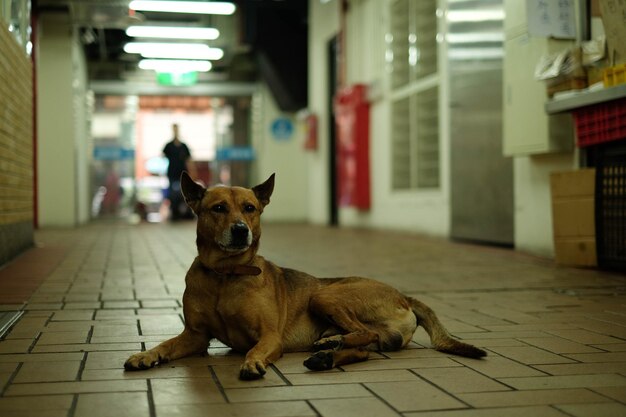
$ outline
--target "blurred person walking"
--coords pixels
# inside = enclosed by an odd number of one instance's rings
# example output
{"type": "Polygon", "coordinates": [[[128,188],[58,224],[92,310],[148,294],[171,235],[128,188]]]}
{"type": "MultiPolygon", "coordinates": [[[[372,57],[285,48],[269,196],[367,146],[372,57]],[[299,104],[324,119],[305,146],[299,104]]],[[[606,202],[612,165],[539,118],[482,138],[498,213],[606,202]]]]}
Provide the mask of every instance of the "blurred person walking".
{"type": "Polygon", "coordinates": [[[173,139],[164,146],[163,153],[169,162],[167,172],[169,183],[167,197],[170,203],[170,220],[189,219],[194,217],[185,202],[181,192],[180,178],[183,171],[187,170],[194,180],[197,176],[196,169],[192,159],[190,151],[186,144],[180,140],[179,129],[178,124],[172,124],[173,135],[173,139]]]}

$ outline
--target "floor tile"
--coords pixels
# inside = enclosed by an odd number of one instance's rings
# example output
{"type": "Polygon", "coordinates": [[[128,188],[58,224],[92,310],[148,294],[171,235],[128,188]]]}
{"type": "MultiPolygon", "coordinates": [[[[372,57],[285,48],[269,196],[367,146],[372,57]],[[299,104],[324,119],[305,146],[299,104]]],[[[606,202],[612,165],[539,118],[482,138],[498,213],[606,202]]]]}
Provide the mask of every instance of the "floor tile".
{"type": "Polygon", "coordinates": [[[419,375],[447,392],[454,393],[483,392],[507,391],[511,389],[503,385],[492,379],[470,369],[461,367],[459,368],[448,368],[414,369],[413,371],[419,375]]]}
{"type": "Polygon", "coordinates": [[[124,362],[133,354],[138,352],[135,351],[99,351],[95,352],[88,352],[85,363],[85,370],[102,369],[122,369],[124,362]]]}
{"type": "Polygon", "coordinates": [[[102,380],[131,379],[173,378],[188,378],[195,377],[210,378],[212,375],[208,367],[178,367],[174,366],[170,363],[159,365],[147,370],[139,371],[125,371],[121,365],[116,369],[84,369],[81,380],[85,381],[102,380]]]}
{"type": "Polygon", "coordinates": [[[626,415],[626,405],[615,403],[600,403],[598,404],[557,405],[556,408],[565,412],[574,417],[585,417],[608,416],[622,416],[626,415]]]}
{"type": "MultiPolygon", "coordinates": [[[[67,417],[69,410],[61,409],[47,409],[45,410],[38,410],[36,416],[39,417],[67,417]]],[[[33,417],[33,410],[27,410],[25,411],[4,411],[2,414],[3,417],[33,417]]]]}
{"type": "Polygon", "coordinates": [[[236,403],[243,402],[287,401],[292,400],[304,400],[319,399],[342,398],[368,397],[373,395],[361,385],[357,384],[335,384],[331,385],[318,385],[296,386],[272,387],[226,389],[225,393],[230,402],[236,403]]]}
{"type": "Polygon", "coordinates": [[[515,378],[500,378],[499,381],[512,387],[519,390],[534,389],[584,388],[603,387],[626,386],[626,377],[615,374],[595,374],[593,375],[578,375],[556,376],[531,377],[515,378]]]}
{"type": "Polygon", "coordinates": [[[595,387],[591,389],[593,391],[605,396],[613,399],[622,403],[626,403],[626,387],[621,386],[619,387],[595,387]]]}
{"type": "Polygon", "coordinates": [[[18,339],[14,340],[4,340],[0,341],[0,354],[9,353],[24,353],[28,352],[30,348],[34,341],[30,339],[18,339]]]}
{"type": "Polygon", "coordinates": [[[317,416],[316,412],[304,401],[289,401],[285,402],[263,403],[214,404],[172,405],[156,405],[156,417],[195,417],[218,416],[241,417],[313,417],[317,416]]]}
{"type": "Polygon", "coordinates": [[[422,413],[405,413],[404,417],[500,417],[504,416],[509,417],[564,417],[570,415],[549,406],[530,406],[526,407],[508,407],[500,408],[480,409],[426,412],[422,413]]]}
{"type": "Polygon", "coordinates": [[[115,392],[143,391],[147,391],[146,381],[142,380],[115,380],[111,381],[91,381],[69,382],[39,383],[17,384],[11,384],[5,393],[6,396],[45,395],[55,394],[78,393],[115,392]]]}
{"type": "Polygon", "coordinates": [[[420,379],[401,382],[384,382],[366,383],[365,386],[374,393],[397,410],[402,412],[413,411],[464,408],[467,406],[444,391],[420,379]]]}
{"type": "Polygon", "coordinates": [[[593,347],[561,338],[555,337],[547,337],[545,338],[522,338],[521,340],[528,344],[557,354],[572,353],[598,353],[602,351],[593,347]]]}
{"type": "Polygon", "coordinates": [[[600,344],[623,343],[623,340],[582,329],[563,329],[561,330],[546,330],[546,332],[551,334],[583,344],[600,344]]]}
{"type": "Polygon", "coordinates": [[[399,417],[399,414],[377,398],[359,398],[357,399],[329,399],[311,400],[310,403],[321,416],[326,417],[399,417]]]}
{"type": "Polygon", "coordinates": [[[45,410],[63,410],[67,412],[71,406],[73,401],[73,395],[44,395],[40,396],[16,397],[4,397],[0,398],[0,411],[4,415],[5,412],[15,411],[34,412],[39,412],[45,410]]]}
{"type": "Polygon", "coordinates": [[[612,362],[626,362],[626,352],[611,352],[609,353],[592,353],[570,354],[565,355],[569,358],[585,363],[612,362]]]}
{"type": "Polygon", "coordinates": [[[88,337],[89,331],[83,331],[67,332],[46,332],[42,334],[37,342],[37,346],[46,345],[71,344],[78,344],[85,343],[88,337]]]}
{"type": "Polygon", "coordinates": [[[69,352],[82,352],[105,351],[132,350],[137,351],[141,351],[141,345],[138,343],[106,343],[94,344],[74,344],[52,345],[36,345],[31,352],[36,353],[69,352]]]}
{"type": "Polygon", "coordinates": [[[44,363],[40,362],[32,362],[24,363],[20,368],[13,382],[14,383],[47,382],[68,381],[72,381],[76,380],[81,363],[77,361],[64,361],[62,362],[48,362],[44,363]]]}
{"type": "Polygon", "coordinates": [[[536,365],[533,367],[550,375],[565,375],[596,374],[617,373],[626,374],[626,363],[622,362],[617,363],[613,362],[605,363],[597,363],[581,363],[567,364],[545,365],[536,365]]]}
{"type": "Polygon", "coordinates": [[[341,372],[310,372],[303,374],[292,374],[287,376],[288,380],[294,385],[325,384],[354,383],[376,382],[397,381],[411,381],[418,377],[407,370],[381,370],[379,371],[341,372]]]}
{"type": "Polygon", "coordinates": [[[611,401],[603,396],[586,389],[550,389],[548,390],[536,390],[514,391],[487,393],[463,393],[458,395],[459,399],[475,408],[494,407],[529,406],[534,405],[571,404],[602,402],[611,401]]]}
{"type": "Polygon", "coordinates": [[[18,354],[0,355],[0,363],[7,362],[45,362],[68,361],[81,361],[84,357],[84,353],[77,352],[75,353],[42,353],[18,354]]]}
{"type": "Polygon", "coordinates": [[[489,356],[482,360],[469,359],[465,358],[454,358],[454,360],[466,366],[492,378],[513,377],[538,376],[545,375],[545,373],[537,370],[532,367],[518,363],[507,358],[493,356],[489,356]]]}
{"type": "Polygon", "coordinates": [[[225,403],[226,401],[220,390],[215,383],[204,378],[170,378],[168,379],[151,379],[151,385],[154,404],[159,405],[176,405],[225,403]]]}
{"type": "Polygon", "coordinates": [[[528,347],[492,347],[489,349],[503,356],[525,364],[543,364],[566,363],[571,363],[574,361],[563,356],[555,354],[539,348],[527,346],[528,347]]]}
{"type": "Polygon", "coordinates": [[[74,416],[77,417],[150,417],[150,412],[146,393],[142,392],[132,392],[130,393],[88,393],[79,395],[74,416]]]}

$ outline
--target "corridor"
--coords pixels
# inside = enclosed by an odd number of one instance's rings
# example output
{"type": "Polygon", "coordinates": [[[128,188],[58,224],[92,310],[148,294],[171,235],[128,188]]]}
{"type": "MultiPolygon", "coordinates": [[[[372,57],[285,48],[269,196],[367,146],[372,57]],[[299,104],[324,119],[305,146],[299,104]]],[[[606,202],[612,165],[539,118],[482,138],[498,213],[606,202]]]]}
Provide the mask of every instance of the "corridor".
{"type": "Polygon", "coordinates": [[[0,270],[0,306],[3,311],[24,309],[24,314],[0,342],[0,413],[3,417],[26,416],[242,416],[258,417],[269,416],[381,417],[394,416],[626,416],[626,288],[624,276],[591,270],[555,267],[553,262],[503,249],[457,243],[405,233],[276,224],[265,224],[260,253],[280,265],[303,270],[319,276],[363,275],[380,279],[431,305],[454,336],[486,349],[489,355],[484,361],[460,358],[430,350],[428,336],[419,328],[408,350],[374,355],[369,361],[321,373],[311,373],[301,364],[307,354],[285,354],[260,381],[238,381],[237,376],[242,357],[216,342],[210,346],[208,356],[182,359],[142,372],[124,372],[122,364],[131,353],[149,348],[182,330],[182,298],[185,270],[195,256],[195,229],[193,223],[131,226],[112,223],[97,223],[74,230],[45,230],[36,232],[37,246],[0,270]],[[26,305],[15,303],[29,291],[33,293],[26,305]],[[10,281],[17,276],[22,277],[19,287],[10,281]]]}

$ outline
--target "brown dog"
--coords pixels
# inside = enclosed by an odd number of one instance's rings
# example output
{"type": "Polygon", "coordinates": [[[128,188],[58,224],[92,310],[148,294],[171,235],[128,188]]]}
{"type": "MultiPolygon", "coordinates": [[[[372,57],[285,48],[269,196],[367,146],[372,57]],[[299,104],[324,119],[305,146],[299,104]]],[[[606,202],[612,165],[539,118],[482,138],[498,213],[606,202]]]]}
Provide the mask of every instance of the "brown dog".
{"type": "Polygon", "coordinates": [[[263,376],[268,365],[280,358],[283,352],[316,350],[303,364],[311,370],[325,370],[333,367],[367,359],[369,350],[398,350],[408,345],[418,325],[422,325],[430,336],[434,349],[473,358],[485,357],[486,351],[451,338],[432,310],[421,302],[403,295],[393,288],[377,281],[358,277],[327,279],[319,279],[302,272],[279,267],[257,254],[261,232],[260,216],[270,199],[274,186],[274,174],[262,184],[251,189],[221,186],[205,189],[183,172],[181,183],[184,197],[197,216],[197,240],[198,254],[186,276],[186,288],[183,296],[184,330],[180,335],[164,342],[152,349],[132,355],[124,365],[126,370],[146,369],[160,363],[194,354],[205,353],[211,339],[216,338],[233,349],[246,354],[240,373],[240,379],[255,379],[263,376]]]}

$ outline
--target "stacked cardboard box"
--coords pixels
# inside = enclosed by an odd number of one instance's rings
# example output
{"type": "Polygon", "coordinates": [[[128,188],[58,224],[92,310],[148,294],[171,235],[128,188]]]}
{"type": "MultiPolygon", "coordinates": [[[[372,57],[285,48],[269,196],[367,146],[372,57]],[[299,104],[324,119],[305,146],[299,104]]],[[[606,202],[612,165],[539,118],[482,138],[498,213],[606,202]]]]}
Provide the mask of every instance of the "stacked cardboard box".
{"type": "Polygon", "coordinates": [[[595,219],[595,168],[556,173],[551,174],[551,183],[555,253],[556,262],[563,265],[582,266],[597,266],[595,219]]]}

